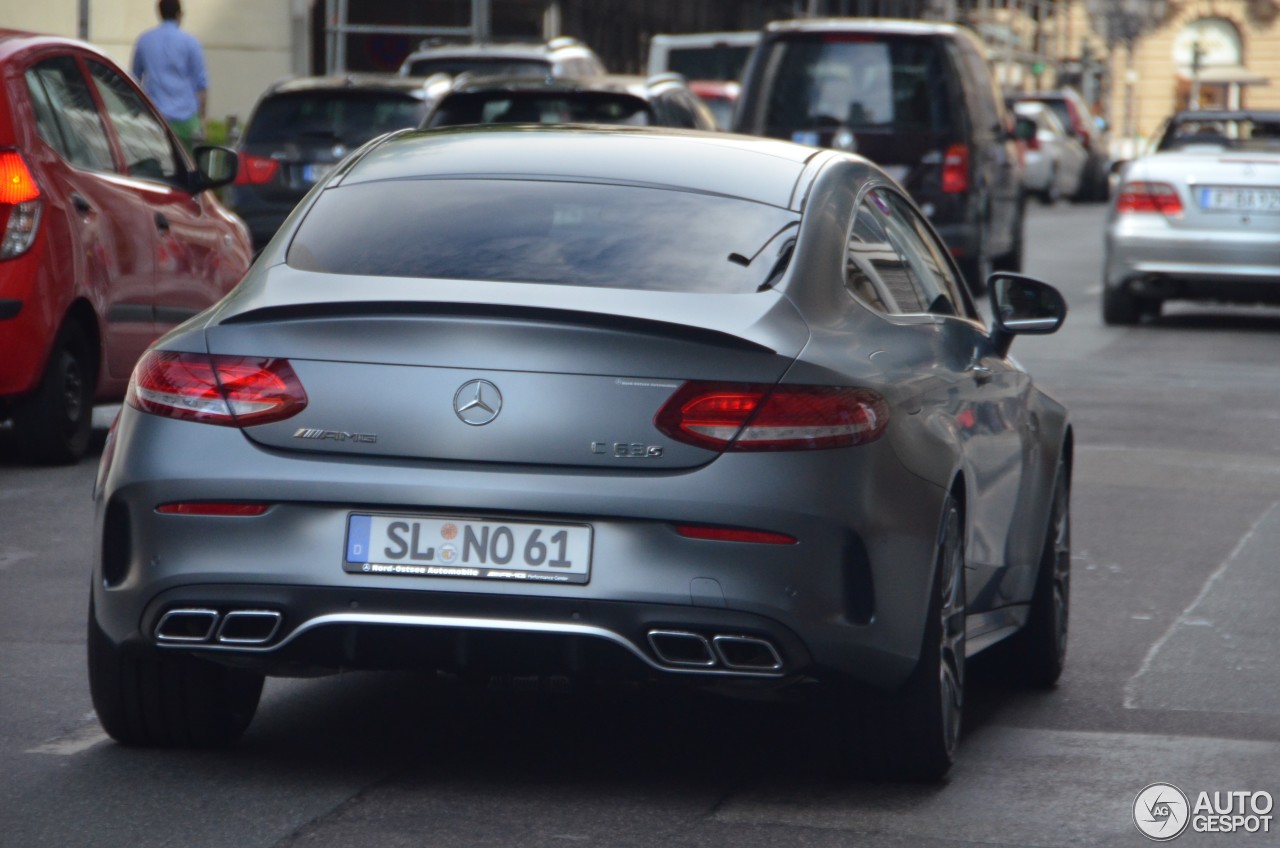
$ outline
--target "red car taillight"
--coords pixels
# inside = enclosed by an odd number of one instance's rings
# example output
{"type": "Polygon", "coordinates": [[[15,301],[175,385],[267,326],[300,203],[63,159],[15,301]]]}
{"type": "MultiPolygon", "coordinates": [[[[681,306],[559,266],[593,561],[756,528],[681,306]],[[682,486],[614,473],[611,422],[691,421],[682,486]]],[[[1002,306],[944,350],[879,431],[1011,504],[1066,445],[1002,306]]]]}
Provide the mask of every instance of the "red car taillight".
{"type": "Polygon", "coordinates": [[[961,193],[969,190],[970,184],[970,155],[968,147],[962,144],[950,145],[944,155],[942,173],[942,189],[944,193],[961,193]]]}
{"type": "Polygon", "coordinates": [[[307,396],[297,376],[287,361],[282,359],[196,354],[153,350],[146,352],[135,368],[125,400],[130,406],[151,414],[225,426],[248,426],[283,420],[299,413],[307,404],[307,396]]]}
{"type": "Polygon", "coordinates": [[[675,392],[655,417],[655,427],[675,440],[718,451],[784,451],[835,448],[864,444],[880,437],[888,423],[888,407],[883,398],[870,390],[840,387],[687,382],[675,392]]]}
{"type": "Polygon", "coordinates": [[[1175,187],[1165,183],[1136,181],[1124,184],[1116,200],[1116,213],[1158,213],[1168,216],[1180,216],[1183,212],[1183,207],[1175,187]]]}
{"type": "Polygon", "coordinates": [[[0,240],[0,260],[13,258],[26,252],[34,242],[38,229],[41,211],[41,191],[19,151],[3,149],[0,153],[0,224],[3,228],[3,236],[0,240]]]}
{"type": "Polygon", "coordinates": [[[273,179],[279,167],[279,162],[271,158],[256,156],[241,152],[239,156],[239,166],[234,184],[239,185],[253,185],[266,183],[273,179]]]}

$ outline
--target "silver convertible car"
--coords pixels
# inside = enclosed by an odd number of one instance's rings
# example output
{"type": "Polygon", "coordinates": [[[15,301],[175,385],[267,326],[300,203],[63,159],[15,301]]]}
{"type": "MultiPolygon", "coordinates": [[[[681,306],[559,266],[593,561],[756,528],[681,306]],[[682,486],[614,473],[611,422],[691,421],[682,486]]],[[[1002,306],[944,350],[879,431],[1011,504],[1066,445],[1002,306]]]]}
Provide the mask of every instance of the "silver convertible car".
{"type": "Polygon", "coordinates": [[[871,732],[849,735],[849,757],[907,777],[938,778],[951,764],[960,730],[967,656],[995,645],[1014,680],[1051,686],[1063,667],[1067,623],[1072,435],[1067,415],[1007,354],[1014,334],[1054,332],[1066,309],[1053,287],[1009,273],[992,275],[993,327],[984,326],[943,243],[895,183],[863,158],[779,141],[645,129],[506,126],[388,134],[357,151],[300,205],[232,295],[159,341],[141,360],[104,454],[95,492],[100,540],[89,625],[89,673],[94,705],[107,732],[129,745],[218,745],[236,740],[255,712],[263,677],[365,668],[675,681],[764,695],[802,684],[860,715],[871,732]]]}
{"type": "Polygon", "coordinates": [[[1108,219],[1105,246],[1105,283],[1102,310],[1106,324],[1133,324],[1145,316],[1158,316],[1166,300],[1184,300],[1280,303],[1280,112],[1202,110],[1175,114],[1167,123],[1152,153],[1127,165],[1108,219]]]}

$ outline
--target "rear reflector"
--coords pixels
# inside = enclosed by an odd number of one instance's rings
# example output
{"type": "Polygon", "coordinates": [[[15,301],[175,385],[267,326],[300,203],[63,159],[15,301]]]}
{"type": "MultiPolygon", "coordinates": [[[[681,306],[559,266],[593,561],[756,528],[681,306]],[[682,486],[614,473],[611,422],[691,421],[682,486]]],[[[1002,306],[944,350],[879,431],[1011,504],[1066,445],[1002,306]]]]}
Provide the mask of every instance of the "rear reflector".
{"type": "Polygon", "coordinates": [[[264,515],[270,507],[266,504],[256,504],[229,502],[179,502],[164,504],[156,507],[156,512],[163,514],[198,516],[216,516],[249,517],[264,515]]]}
{"type": "Polygon", "coordinates": [[[185,353],[151,350],[144,355],[135,368],[125,400],[136,409],[157,415],[226,426],[249,426],[287,419],[301,412],[307,404],[307,395],[287,360],[185,353]]]}
{"type": "Polygon", "coordinates": [[[783,545],[797,544],[797,539],[789,535],[767,531],[700,525],[677,525],[676,530],[679,535],[687,538],[703,540],[783,545]]]}
{"type": "Polygon", "coordinates": [[[1183,207],[1175,187],[1167,183],[1135,181],[1123,184],[1116,201],[1116,212],[1121,214],[1142,213],[1158,213],[1167,216],[1180,216],[1183,212],[1183,207]]]}
{"type": "Polygon", "coordinates": [[[690,381],[677,390],[655,416],[655,427],[675,440],[713,450],[738,452],[807,450],[846,447],[867,443],[881,436],[888,422],[888,407],[883,398],[871,390],[843,387],[710,383],[690,381]]]}
{"type": "Polygon", "coordinates": [[[239,167],[233,184],[240,185],[253,185],[266,183],[273,179],[279,167],[279,162],[274,159],[247,154],[242,152],[239,156],[239,167]]]}

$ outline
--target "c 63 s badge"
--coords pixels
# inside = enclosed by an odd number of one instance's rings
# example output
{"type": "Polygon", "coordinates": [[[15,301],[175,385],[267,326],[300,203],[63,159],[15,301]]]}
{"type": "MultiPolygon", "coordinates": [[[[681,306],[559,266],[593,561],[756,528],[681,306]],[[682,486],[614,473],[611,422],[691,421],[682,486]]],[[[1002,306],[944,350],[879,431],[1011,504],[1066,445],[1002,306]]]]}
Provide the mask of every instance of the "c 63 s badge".
{"type": "Polygon", "coordinates": [[[609,455],[621,459],[640,459],[659,458],[663,456],[664,448],[659,445],[648,445],[641,443],[628,443],[618,442],[612,443],[596,441],[590,444],[591,453],[599,455],[609,455]]]}
{"type": "Polygon", "coordinates": [[[307,428],[299,428],[293,433],[293,438],[312,440],[326,440],[338,442],[349,442],[367,444],[375,444],[378,438],[377,434],[357,433],[342,431],[307,428]]]}

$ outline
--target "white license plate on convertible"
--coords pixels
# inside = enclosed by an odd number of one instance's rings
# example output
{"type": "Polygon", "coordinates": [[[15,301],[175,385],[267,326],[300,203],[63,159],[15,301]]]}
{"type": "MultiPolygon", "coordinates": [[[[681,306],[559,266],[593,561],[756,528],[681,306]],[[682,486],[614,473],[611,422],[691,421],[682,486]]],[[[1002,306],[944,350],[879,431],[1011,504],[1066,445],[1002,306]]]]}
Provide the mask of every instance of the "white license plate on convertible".
{"type": "Polygon", "coordinates": [[[422,577],[442,577],[587,584],[589,578],[592,532],[590,525],[549,524],[518,521],[498,521],[456,517],[349,514],[344,568],[347,572],[422,577]]]}
{"type": "Polygon", "coordinates": [[[1280,188],[1212,187],[1200,188],[1200,202],[1203,209],[1211,211],[1225,211],[1247,213],[1280,213],[1280,188]]]}

